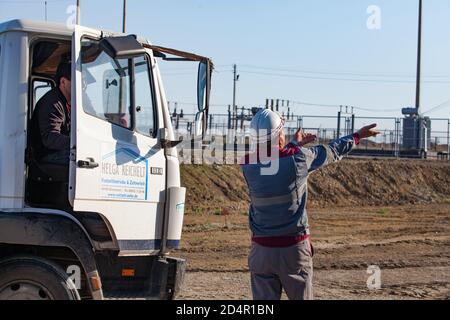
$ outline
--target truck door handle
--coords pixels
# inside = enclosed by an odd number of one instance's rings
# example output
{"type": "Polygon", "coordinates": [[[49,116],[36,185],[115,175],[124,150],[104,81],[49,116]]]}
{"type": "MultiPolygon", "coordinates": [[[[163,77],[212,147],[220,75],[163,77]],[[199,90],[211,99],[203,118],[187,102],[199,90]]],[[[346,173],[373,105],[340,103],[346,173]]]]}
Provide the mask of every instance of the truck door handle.
{"type": "Polygon", "coordinates": [[[87,158],[87,160],[79,160],[77,163],[78,167],[80,168],[84,168],[91,169],[99,167],[99,164],[95,162],[96,161],[92,158],[87,158]]]}

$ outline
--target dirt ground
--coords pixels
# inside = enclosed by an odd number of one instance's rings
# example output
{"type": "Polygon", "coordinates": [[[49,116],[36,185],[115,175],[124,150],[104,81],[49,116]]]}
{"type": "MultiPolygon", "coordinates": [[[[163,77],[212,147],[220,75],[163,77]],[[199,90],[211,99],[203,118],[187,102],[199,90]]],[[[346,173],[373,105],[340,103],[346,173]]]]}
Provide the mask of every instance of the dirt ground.
{"type": "MultiPolygon", "coordinates": [[[[312,174],[309,178],[309,192],[308,213],[310,217],[313,244],[315,248],[314,265],[315,299],[450,299],[450,162],[395,159],[347,159],[329,166],[312,174]],[[367,289],[368,266],[377,265],[381,271],[381,290],[371,290],[367,289]]],[[[187,258],[188,266],[185,284],[180,299],[251,299],[251,293],[247,257],[250,247],[250,233],[248,229],[248,191],[239,166],[235,165],[182,166],[182,183],[188,187],[185,221],[181,249],[173,254],[187,258]]]]}
{"type": "MultiPolygon", "coordinates": [[[[313,244],[315,249],[314,264],[314,287],[316,299],[450,299],[450,200],[446,199],[441,204],[412,204],[395,206],[325,208],[314,208],[309,210],[313,244]],[[367,267],[375,264],[381,269],[381,290],[371,290],[367,289],[367,267]]],[[[173,254],[186,258],[188,262],[188,269],[183,290],[179,299],[251,299],[250,281],[247,263],[247,256],[250,246],[250,235],[247,222],[248,217],[243,213],[232,213],[226,214],[192,214],[186,216],[181,249],[173,254]]]]}

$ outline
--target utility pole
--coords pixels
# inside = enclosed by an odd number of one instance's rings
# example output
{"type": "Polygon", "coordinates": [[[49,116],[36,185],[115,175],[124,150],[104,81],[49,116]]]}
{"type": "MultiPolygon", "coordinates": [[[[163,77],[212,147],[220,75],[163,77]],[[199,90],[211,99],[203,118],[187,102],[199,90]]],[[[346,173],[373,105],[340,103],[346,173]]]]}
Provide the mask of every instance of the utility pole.
{"type": "Polygon", "coordinates": [[[127,6],[127,0],[123,0],[123,27],[122,32],[125,33],[126,33],[126,22],[127,6]]]}
{"type": "Polygon", "coordinates": [[[237,66],[235,63],[233,66],[233,111],[236,110],[236,84],[239,79],[239,75],[237,75],[237,66]]]}
{"type": "Polygon", "coordinates": [[[337,123],[337,133],[336,138],[339,139],[340,137],[341,120],[342,112],[342,106],[340,106],[340,111],[338,112],[337,123]]]}
{"type": "Polygon", "coordinates": [[[47,1],[45,1],[45,21],[49,20],[48,19],[47,10],[47,1]]]}
{"type": "Polygon", "coordinates": [[[77,8],[76,23],[78,25],[80,25],[80,0],[77,0],[77,8]]]}
{"type": "Polygon", "coordinates": [[[422,31],[422,0],[419,0],[418,24],[418,39],[417,60],[417,68],[416,89],[416,99],[415,106],[418,112],[420,107],[420,103],[421,75],[421,53],[422,31]]]}

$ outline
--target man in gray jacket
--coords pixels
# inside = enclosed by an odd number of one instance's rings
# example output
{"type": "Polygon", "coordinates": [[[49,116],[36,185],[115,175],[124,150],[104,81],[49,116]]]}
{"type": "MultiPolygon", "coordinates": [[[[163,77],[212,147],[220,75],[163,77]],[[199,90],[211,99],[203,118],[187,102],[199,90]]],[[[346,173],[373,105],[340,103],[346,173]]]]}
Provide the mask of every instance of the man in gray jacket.
{"type": "Polygon", "coordinates": [[[307,196],[307,179],[309,174],[326,165],[339,160],[353,148],[362,139],[375,136],[380,133],[375,129],[375,124],[363,128],[356,133],[331,142],[327,145],[320,145],[310,148],[303,148],[306,144],[315,140],[316,136],[303,134],[301,130],[297,132],[293,141],[286,145],[283,128],[284,120],[275,112],[265,109],[258,112],[251,122],[252,140],[256,146],[255,153],[246,155],[242,167],[243,173],[249,187],[251,202],[249,214],[249,221],[252,234],[252,246],[249,258],[249,263],[253,296],[254,300],[277,300],[281,298],[282,288],[286,291],[288,298],[294,300],[313,299],[312,283],[313,269],[312,259],[313,251],[310,240],[310,232],[306,210],[307,196]]]}

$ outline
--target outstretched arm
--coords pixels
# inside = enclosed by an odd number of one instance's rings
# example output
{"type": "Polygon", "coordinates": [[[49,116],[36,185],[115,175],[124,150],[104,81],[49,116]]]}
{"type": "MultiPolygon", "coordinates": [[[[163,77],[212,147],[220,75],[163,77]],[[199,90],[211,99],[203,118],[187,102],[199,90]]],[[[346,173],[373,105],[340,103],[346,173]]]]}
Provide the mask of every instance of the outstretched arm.
{"type": "MultiPolygon", "coordinates": [[[[372,124],[361,129],[357,132],[351,135],[343,137],[339,139],[331,141],[328,145],[320,145],[309,148],[303,148],[302,150],[306,157],[307,168],[310,173],[328,164],[341,160],[343,156],[349,153],[353,149],[354,145],[358,144],[361,139],[377,136],[380,132],[375,129],[377,124],[372,124]]],[[[307,141],[311,142],[310,139],[300,140],[300,142],[296,135],[297,142],[301,145],[306,145],[302,141],[307,141]]],[[[304,134],[301,138],[305,138],[304,134]]]]}

